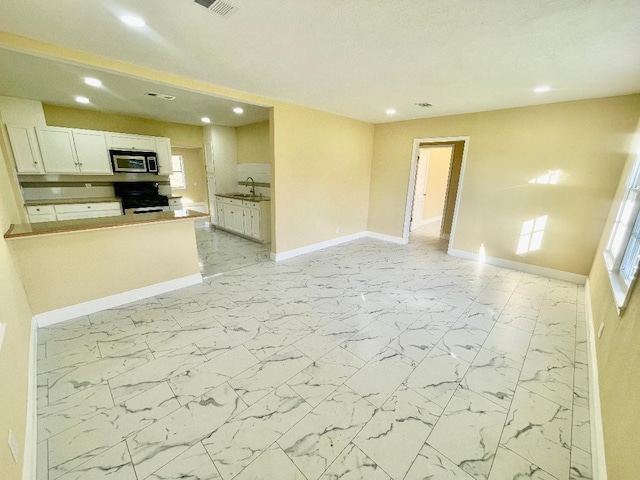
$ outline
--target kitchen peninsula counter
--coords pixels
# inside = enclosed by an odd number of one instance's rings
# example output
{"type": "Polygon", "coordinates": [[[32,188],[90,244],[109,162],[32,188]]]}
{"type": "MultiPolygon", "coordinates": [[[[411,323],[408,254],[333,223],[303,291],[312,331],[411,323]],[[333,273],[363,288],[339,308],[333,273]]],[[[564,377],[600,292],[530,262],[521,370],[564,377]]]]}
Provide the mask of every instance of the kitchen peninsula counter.
{"type": "Polygon", "coordinates": [[[36,223],[17,224],[12,225],[4,236],[7,239],[48,235],[91,230],[113,228],[126,226],[160,222],[167,222],[181,220],[191,220],[209,216],[199,212],[188,210],[178,210],[176,211],[159,212],[142,214],[80,219],[74,220],[36,223]]]}
{"type": "Polygon", "coordinates": [[[199,266],[195,234],[194,221],[208,215],[188,210],[177,210],[164,212],[12,225],[4,236],[20,274],[33,312],[40,326],[90,314],[202,282],[199,266]]]}

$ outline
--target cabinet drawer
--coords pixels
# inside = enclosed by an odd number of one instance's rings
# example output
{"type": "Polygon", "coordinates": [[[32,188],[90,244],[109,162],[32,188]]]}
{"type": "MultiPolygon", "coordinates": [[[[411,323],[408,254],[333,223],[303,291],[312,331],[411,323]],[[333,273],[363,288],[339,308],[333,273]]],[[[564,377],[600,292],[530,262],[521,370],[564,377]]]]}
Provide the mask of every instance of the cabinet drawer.
{"type": "Polygon", "coordinates": [[[181,208],[182,204],[181,199],[169,199],[169,206],[180,206],[181,208]]]}
{"type": "Polygon", "coordinates": [[[99,212],[109,211],[120,210],[120,204],[117,202],[106,202],[102,203],[94,203],[72,204],[56,205],[55,208],[56,213],[60,214],[93,211],[101,211],[99,212]]]}
{"type": "Polygon", "coordinates": [[[255,208],[259,208],[260,206],[260,202],[255,202],[251,201],[243,200],[243,205],[244,207],[255,208]]]}
{"type": "Polygon", "coordinates": [[[54,205],[39,205],[37,206],[27,206],[26,208],[28,216],[36,215],[51,214],[55,215],[54,205]]]}
{"type": "Polygon", "coordinates": [[[230,205],[241,206],[239,207],[243,206],[243,200],[230,198],[223,197],[223,203],[230,205]]]}
{"type": "Polygon", "coordinates": [[[52,222],[57,220],[56,215],[53,213],[49,214],[37,214],[29,215],[28,218],[30,223],[52,222]]]}

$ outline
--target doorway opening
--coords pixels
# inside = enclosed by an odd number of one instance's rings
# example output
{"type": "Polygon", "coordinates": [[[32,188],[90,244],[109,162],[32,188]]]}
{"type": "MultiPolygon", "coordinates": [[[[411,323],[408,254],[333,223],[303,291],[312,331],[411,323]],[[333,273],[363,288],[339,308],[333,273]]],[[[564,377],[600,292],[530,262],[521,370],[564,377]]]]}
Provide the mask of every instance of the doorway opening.
{"type": "Polygon", "coordinates": [[[427,237],[450,243],[454,233],[457,210],[469,138],[465,137],[448,137],[444,138],[422,139],[414,139],[414,145],[404,224],[403,239],[406,244],[410,241],[410,232],[413,238],[427,237]]]}

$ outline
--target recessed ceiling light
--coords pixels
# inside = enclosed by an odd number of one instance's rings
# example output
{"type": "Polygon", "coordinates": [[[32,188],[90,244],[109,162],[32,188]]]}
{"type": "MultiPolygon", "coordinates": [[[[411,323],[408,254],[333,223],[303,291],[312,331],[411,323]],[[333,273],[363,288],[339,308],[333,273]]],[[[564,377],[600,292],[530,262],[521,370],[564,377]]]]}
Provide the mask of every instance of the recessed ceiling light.
{"type": "Polygon", "coordinates": [[[390,108],[386,110],[386,114],[389,115],[395,115],[397,113],[395,109],[391,108],[390,108]]]}
{"type": "Polygon", "coordinates": [[[86,77],[85,79],[84,77],[84,83],[90,86],[96,87],[100,87],[102,86],[102,82],[98,79],[90,77],[86,77]]]}
{"type": "Polygon", "coordinates": [[[202,117],[201,120],[203,123],[207,123],[207,124],[211,122],[210,118],[208,117],[202,117]]]}
{"type": "Polygon", "coordinates": [[[244,111],[242,107],[235,107],[234,109],[233,107],[233,112],[237,114],[242,114],[244,111]]]}
{"type": "Polygon", "coordinates": [[[122,15],[120,18],[121,21],[127,25],[133,27],[142,27],[146,25],[146,22],[140,17],[132,15],[122,15]]]}
{"type": "Polygon", "coordinates": [[[75,101],[79,103],[86,104],[90,103],[90,101],[87,97],[81,96],[76,96],[75,99],[75,101]]]}
{"type": "Polygon", "coordinates": [[[534,90],[535,93],[542,93],[547,92],[551,90],[550,86],[546,85],[542,85],[542,86],[535,87],[534,90]]]}

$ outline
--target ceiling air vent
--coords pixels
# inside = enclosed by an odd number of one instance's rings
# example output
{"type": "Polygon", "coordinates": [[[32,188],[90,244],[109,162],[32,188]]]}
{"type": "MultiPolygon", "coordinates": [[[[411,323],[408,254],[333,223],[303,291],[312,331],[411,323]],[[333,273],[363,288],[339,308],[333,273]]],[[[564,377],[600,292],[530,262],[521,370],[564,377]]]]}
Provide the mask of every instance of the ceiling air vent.
{"type": "Polygon", "coordinates": [[[421,103],[416,103],[417,106],[422,107],[429,107],[433,106],[433,105],[427,102],[419,102],[421,103]]]}
{"type": "Polygon", "coordinates": [[[159,98],[164,100],[168,100],[170,101],[175,99],[176,97],[171,95],[158,93],[156,92],[147,92],[147,95],[153,97],[159,98]]]}
{"type": "Polygon", "coordinates": [[[223,17],[228,17],[235,13],[239,8],[230,3],[224,0],[193,0],[198,4],[207,8],[211,11],[223,17]]]}

